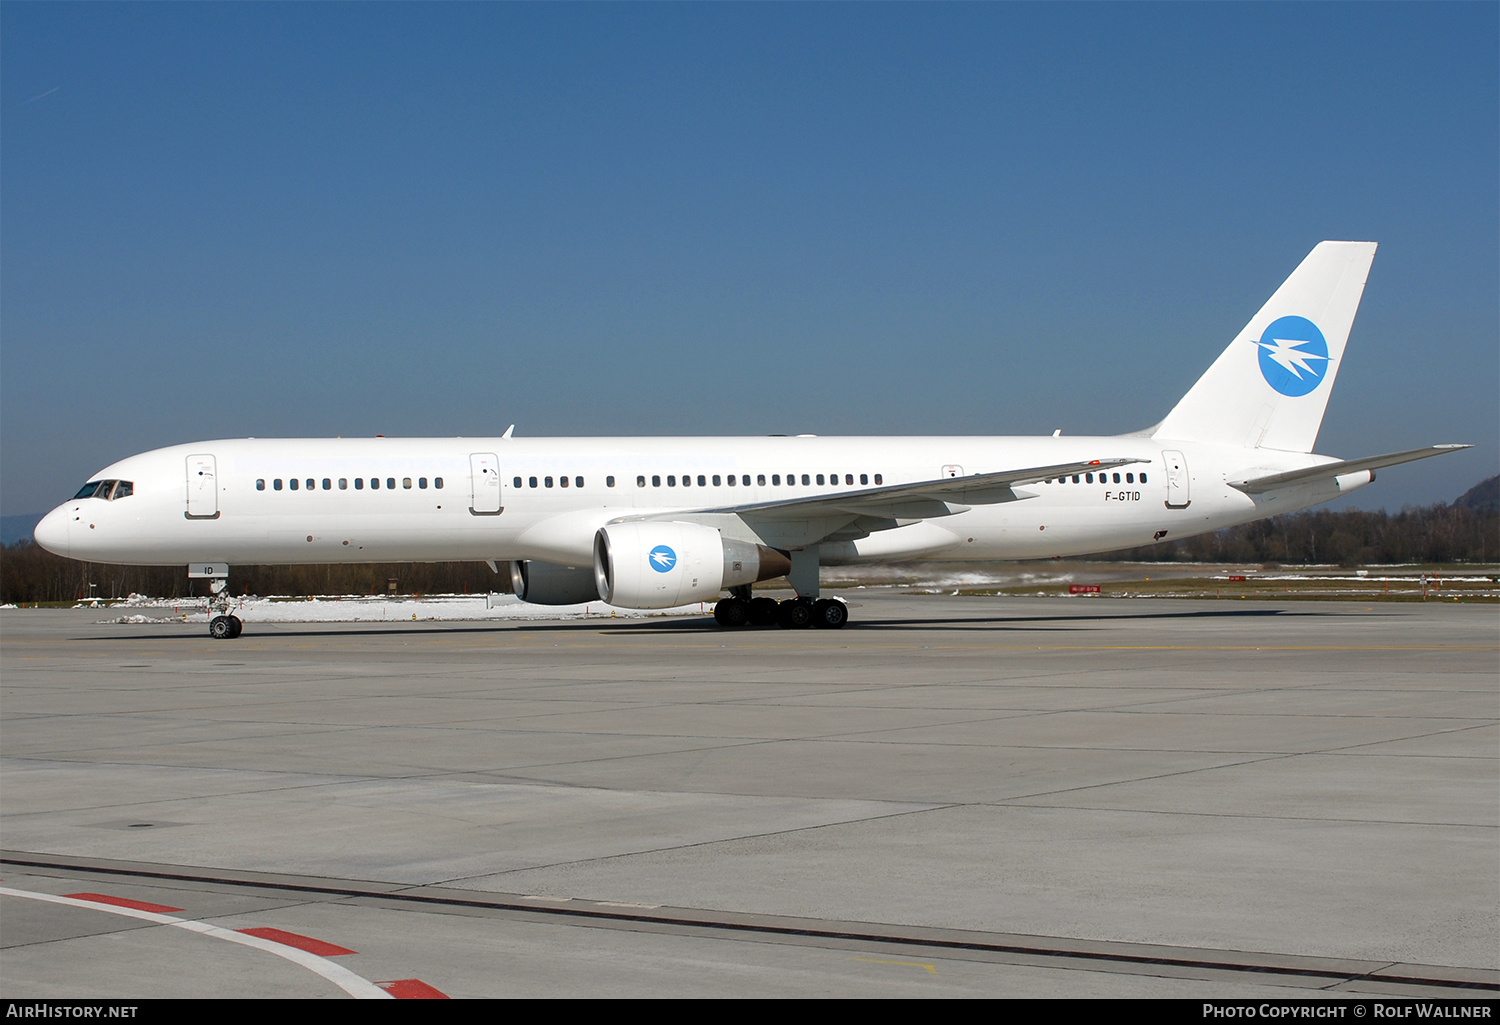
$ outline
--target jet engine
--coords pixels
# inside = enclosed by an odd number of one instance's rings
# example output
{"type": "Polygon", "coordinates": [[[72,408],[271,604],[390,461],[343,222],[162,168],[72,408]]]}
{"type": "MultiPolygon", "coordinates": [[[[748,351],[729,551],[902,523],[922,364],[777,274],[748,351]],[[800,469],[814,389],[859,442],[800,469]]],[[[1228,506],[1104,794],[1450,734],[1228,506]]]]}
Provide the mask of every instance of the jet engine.
{"type": "Polygon", "coordinates": [[[543,605],[566,605],[587,603],[601,600],[595,584],[595,575],[592,567],[573,567],[533,560],[510,562],[510,570],[513,593],[524,602],[543,605]]]}
{"type": "Polygon", "coordinates": [[[629,608],[662,608],[716,599],[723,589],[781,576],[790,571],[790,560],[780,552],[759,544],[724,537],[718,530],[692,523],[647,521],[609,524],[595,534],[594,578],[599,593],[608,603],[629,608]]]}

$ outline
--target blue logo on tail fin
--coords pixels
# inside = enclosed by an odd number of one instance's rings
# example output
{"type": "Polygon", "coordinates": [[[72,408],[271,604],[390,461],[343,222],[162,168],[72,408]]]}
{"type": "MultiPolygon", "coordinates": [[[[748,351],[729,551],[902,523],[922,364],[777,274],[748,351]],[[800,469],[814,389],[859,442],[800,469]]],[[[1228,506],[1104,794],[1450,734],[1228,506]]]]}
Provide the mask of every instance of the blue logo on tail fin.
{"type": "Polygon", "coordinates": [[[1268,326],[1257,343],[1260,369],[1267,383],[1280,394],[1292,397],[1305,395],[1315,390],[1326,374],[1330,364],[1327,343],[1318,327],[1309,320],[1298,316],[1287,316],[1278,319],[1268,326]]]}

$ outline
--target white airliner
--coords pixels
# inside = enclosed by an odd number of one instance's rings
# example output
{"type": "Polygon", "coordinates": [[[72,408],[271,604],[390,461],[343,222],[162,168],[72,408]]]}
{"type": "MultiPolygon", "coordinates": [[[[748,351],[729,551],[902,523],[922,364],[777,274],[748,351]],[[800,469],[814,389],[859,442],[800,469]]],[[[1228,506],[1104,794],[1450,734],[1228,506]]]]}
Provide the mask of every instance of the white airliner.
{"type": "Polygon", "coordinates": [[[714,616],[723,625],[843,626],[847,606],[819,596],[819,564],[906,560],[1011,560],[1083,554],[1184,537],[1326,502],[1374,480],[1373,470],[1470,446],[1442,445],[1353,460],[1311,454],[1376,248],[1375,243],[1326,241],[1316,247],[1159,425],[1113,437],[565,438],[347,439],[220,440],[154,450],[110,464],[36,526],[35,540],[58,555],[101,563],[187,566],[190,577],[211,578],[217,596],[210,634],[235,637],[242,629],[224,586],[231,565],[447,561],[509,562],[515,593],[525,601],[551,605],[603,601],[642,610],[718,600],[714,616]],[[751,595],[752,583],[785,575],[798,597],[781,602],[751,595]]]}

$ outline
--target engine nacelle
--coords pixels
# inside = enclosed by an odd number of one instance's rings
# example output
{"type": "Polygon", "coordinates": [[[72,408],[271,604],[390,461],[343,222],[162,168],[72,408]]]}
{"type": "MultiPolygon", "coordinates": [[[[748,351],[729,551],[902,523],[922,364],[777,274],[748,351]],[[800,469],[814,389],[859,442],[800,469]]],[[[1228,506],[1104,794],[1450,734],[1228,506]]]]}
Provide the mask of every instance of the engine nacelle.
{"type": "Polygon", "coordinates": [[[722,589],[780,576],[790,571],[790,560],[779,551],[750,542],[724,538],[718,530],[692,523],[647,521],[610,524],[596,532],[594,577],[599,595],[608,603],[627,608],[663,608],[716,599],[722,589]]]}
{"type": "Polygon", "coordinates": [[[593,567],[571,567],[533,560],[510,562],[510,569],[513,593],[524,602],[543,605],[564,605],[581,604],[600,600],[593,567]]]}

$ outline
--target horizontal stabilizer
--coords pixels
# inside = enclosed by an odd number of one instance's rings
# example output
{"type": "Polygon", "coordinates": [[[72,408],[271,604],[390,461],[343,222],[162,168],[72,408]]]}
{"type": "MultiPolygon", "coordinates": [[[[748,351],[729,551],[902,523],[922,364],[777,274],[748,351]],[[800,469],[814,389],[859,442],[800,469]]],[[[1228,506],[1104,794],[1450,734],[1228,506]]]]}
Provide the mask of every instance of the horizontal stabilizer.
{"type": "Polygon", "coordinates": [[[1237,482],[1230,482],[1230,486],[1248,494],[1257,494],[1329,479],[1346,474],[1400,464],[1473,447],[1466,444],[1444,444],[1406,451],[1351,460],[1344,460],[1237,482]]]}

